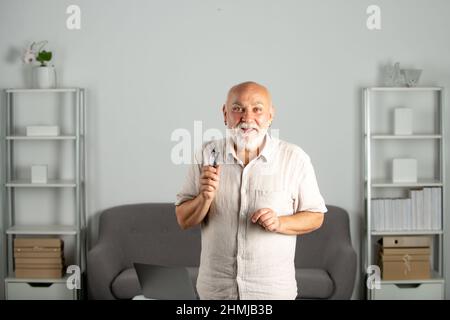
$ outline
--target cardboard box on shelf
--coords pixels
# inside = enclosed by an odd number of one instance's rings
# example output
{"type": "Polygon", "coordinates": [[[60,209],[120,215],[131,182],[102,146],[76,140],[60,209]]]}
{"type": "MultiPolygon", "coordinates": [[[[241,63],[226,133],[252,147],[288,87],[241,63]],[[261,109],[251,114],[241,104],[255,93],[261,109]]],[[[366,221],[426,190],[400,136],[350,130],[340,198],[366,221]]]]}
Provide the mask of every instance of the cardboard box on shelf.
{"type": "Polygon", "coordinates": [[[379,263],[382,273],[382,280],[412,280],[429,279],[431,276],[431,266],[430,259],[432,240],[431,236],[386,236],[379,240],[380,247],[379,254],[379,263]]]}
{"type": "Polygon", "coordinates": [[[411,247],[415,248],[422,247],[430,247],[432,242],[430,236],[386,236],[380,239],[379,244],[385,248],[390,247],[411,247]]]}
{"type": "Polygon", "coordinates": [[[382,280],[409,280],[428,279],[431,277],[430,268],[430,259],[429,255],[408,255],[410,254],[398,255],[380,255],[380,265],[382,272],[382,280]]]}
{"type": "Polygon", "coordinates": [[[64,262],[64,242],[58,238],[30,238],[20,237],[15,239],[14,240],[14,249],[15,273],[17,278],[60,278],[63,276],[64,262]]]}
{"type": "Polygon", "coordinates": [[[430,247],[416,247],[418,248],[402,247],[395,248],[387,247],[381,247],[381,251],[380,249],[381,254],[388,255],[407,255],[405,254],[414,255],[430,255],[431,249],[430,251],[430,247]]]}
{"type": "Polygon", "coordinates": [[[63,269],[59,268],[57,269],[16,269],[15,272],[16,278],[62,278],[63,274],[63,269]]]}
{"type": "Polygon", "coordinates": [[[14,258],[58,258],[63,256],[63,252],[61,250],[57,251],[39,251],[35,252],[31,251],[21,251],[16,249],[15,251],[14,249],[14,258]]]}
{"type": "Polygon", "coordinates": [[[16,258],[15,261],[16,264],[62,264],[64,261],[65,260],[61,257],[57,257],[59,258],[16,258]]]}
{"type": "Polygon", "coordinates": [[[63,248],[55,247],[15,247],[14,250],[15,253],[47,253],[62,252],[63,248]]]}
{"type": "Polygon", "coordinates": [[[63,264],[17,264],[15,265],[16,269],[63,269],[63,264]]]}
{"type": "Polygon", "coordinates": [[[35,248],[35,250],[39,250],[39,248],[63,248],[63,243],[62,239],[56,238],[15,238],[14,241],[14,248],[35,248]]]}

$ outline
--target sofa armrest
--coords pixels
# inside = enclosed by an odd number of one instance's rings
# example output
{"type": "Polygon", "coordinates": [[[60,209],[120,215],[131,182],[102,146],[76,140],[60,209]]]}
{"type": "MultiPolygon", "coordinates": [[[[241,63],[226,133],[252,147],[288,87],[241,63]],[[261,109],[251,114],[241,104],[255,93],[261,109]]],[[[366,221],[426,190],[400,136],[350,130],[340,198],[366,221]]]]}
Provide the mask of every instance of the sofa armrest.
{"type": "Polygon", "coordinates": [[[116,299],[111,290],[111,284],[114,279],[120,272],[123,268],[123,256],[120,249],[112,243],[107,243],[103,242],[96,245],[88,252],[87,261],[87,270],[89,293],[89,299],[96,299],[107,300],[116,299]]]}
{"type": "Polygon", "coordinates": [[[356,276],[357,260],[356,252],[350,244],[346,244],[341,246],[334,252],[327,255],[328,258],[326,264],[327,271],[332,279],[334,284],[334,291],[330,298],[331,299],[350,299],[352,295],[356,276]]]}

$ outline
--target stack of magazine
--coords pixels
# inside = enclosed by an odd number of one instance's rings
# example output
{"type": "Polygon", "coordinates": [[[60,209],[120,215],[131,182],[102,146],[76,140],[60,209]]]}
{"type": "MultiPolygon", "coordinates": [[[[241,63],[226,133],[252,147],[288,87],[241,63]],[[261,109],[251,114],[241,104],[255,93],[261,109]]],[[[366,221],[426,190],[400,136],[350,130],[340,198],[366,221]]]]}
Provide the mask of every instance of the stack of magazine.
{"type": "Polygon", "coordinates": [[[371,216],[372,220],[371,222],[373,231],[409,231],[430,230],[434,231],[442,229],[442,189],[437,187],[435,188],[426,188],[410,190],[410,197],[405,199],[372,199],[371,216]]]}

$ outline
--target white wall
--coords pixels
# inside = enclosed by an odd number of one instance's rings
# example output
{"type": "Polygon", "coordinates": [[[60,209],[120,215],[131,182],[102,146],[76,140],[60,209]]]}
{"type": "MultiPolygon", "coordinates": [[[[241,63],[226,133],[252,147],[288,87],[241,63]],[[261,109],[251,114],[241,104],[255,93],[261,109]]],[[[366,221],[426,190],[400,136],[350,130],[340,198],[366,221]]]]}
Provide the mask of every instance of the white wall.
{"type": "MultiPolygon", "coordinates": [[[[96,240],[97,217],[99,211],[114,205],[137,202],[172,201],[183,180],[186,167],[172,164],[169,153],[175,144],[170,138],[174,128],[186,128],[192,132],[195,120],[203,120],[203,128],[224,128],[220,109],[230,85],[246,80],[258,81],[268,86],[278,109],[273,127],[280,129],[280,138],[298,144],[311,156],[326,203],[343,207],[350,213],[353,244],[359,253],[362,218],[362,160],[361,87],[378,84],[380,65],[399,61],[405,66],[424,68],[421,84],[450,87],[450,43],[448,39],[450,2],[441,0],[427,1],[423,0],[267,1],[254,0],[236,1],[213,0],[169,1],[105,1],[0,0],[0,87],[23,87],[27,82],[28,72],[16,55],[32,41],[49,40],[61,86],[80,86],[88,88],[89,164],[89,207],[92,241],[96,240]],[[82,9],[82,30],[70,31],[65,28],[66,6],[77,3],[82,9]],[[371,4],[379,4],[382,10],[382,31],[368,31],[366,27],[366,7],[371,4]]],[[[362,292],[357,284],[354,297],[359,297],[362,292]]],[[[447,282],[447,297],[450,292],[447,282]]]]}

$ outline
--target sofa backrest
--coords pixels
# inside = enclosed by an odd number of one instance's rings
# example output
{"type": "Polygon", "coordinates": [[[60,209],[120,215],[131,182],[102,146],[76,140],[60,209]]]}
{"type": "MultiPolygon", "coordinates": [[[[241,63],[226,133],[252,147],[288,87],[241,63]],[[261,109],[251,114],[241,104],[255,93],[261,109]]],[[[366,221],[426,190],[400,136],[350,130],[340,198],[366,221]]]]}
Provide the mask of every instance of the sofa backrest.
{"type": "Polygon", "coordinates": [[[175,212],[175,205],[172,203],[143,203],[124,205],[110,208],[104,211],[101,216],[99,230],[100,241],[106,241],[114,243],[123,250],[123,254],[126,260],[126,267],[131,267],[134,262],[150,263],[155,264],[179,266],[199,266],[201,245],[200,238],[200,227],[191,228],[187,230],[181,230],[177,222],[175,212]]]}
{"type": "MultiPolygon", "coordinates": [[[[116,245],[123,250],[123,254],[126,259],[126,267],[131,267],[134,262],[138,262],[168,265],[190,266],[194,267],[199,265],[201,245],[200,228],[196,227],[185,230],[181,229],[176,220],[174,203],[143,203],[124,205],[110,208],[105,210],[100,217],[99,236],[101,241],[105,240],[116,245]]],[[[341,208],[333,206],[327,206],[328,210],[321,228],[311,233],[299,236],[297,242],[295,262],[297,267],[304,268],[325,267],[325,251],[332,246],[338,246],[341,241],[350,243],[349,220],[346,211],[341,208]]]]}
{"type": "Polygon", "coordinates": [[[327,252],[338,252],[337,248],[345,244],[351,244],[351,240],[349,224],[349,217],[347,211],[339,207],[327,205],[328,212],[325,214],[322,226],[318,229],[312,232],[297,237],[295,264],[297,268],[315,268],[319,267],[326,269],[327,252]]]}

